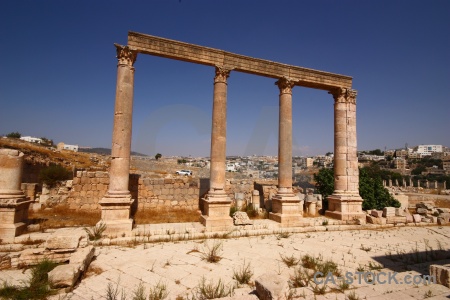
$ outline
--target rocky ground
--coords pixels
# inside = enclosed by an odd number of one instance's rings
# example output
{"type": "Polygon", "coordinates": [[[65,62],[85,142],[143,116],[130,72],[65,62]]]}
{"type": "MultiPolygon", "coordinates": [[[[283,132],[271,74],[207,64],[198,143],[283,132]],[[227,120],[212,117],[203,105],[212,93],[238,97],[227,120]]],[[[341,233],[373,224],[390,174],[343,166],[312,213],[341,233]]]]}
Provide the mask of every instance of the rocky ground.
{"type": "MultiPolygon", "coordinates": [[[[57,295],[51,299],[107,299],[108,288],[124,294],[127,299],[132,299],[141,284],[146,294],[158,287],[166,287],[169,299],[191,299],[196,296],[210,284],[217,285],[220,280],[227,287],[235,287],[233,299],[257,299],[255,281],[267,286],[274,285],[285,299],[449,299],[450,289],[438,284],[427,284],[419,277],[428,274],[430,264],[450,264],[450,226],[422,226],[386,227],[375,225],[332,225],[297,228],[297,233],[288,233],[288,229],[281,229],[268,220],[259,220],[256,224],[241,228],[237,232],[221,234],[205,233],[198,223],[142,225],[137,231],[138,235],[132,238],[105,239],[95,244],[95,257],[83,278],[70,293],[57,295]],[[293,287],[294,276],[303,270],[301,258],[305,259],[305,255],[336,263],[341,275],[354,279],[347,289],[333,276],[334,281],[327,282],[324,295],[319,294],[323,284],[314,285],[313,280],[305,287],[293,287]],[[248,284],[238,284],[234,277],[247,266],[252,275],[248,284]],[[207,257],[215,246],[219,260],[215,263],[207,261],[207,257]],[[369,272],[366,278],[358,279],[358,271],[369,272]],[[384,283],[394,272],[398,273],[390,283],[384,283]],[[179,239],[183,231],[186,238],[197,238],[193,240],[179,239]]],[[[0,280],[18,285],[29,276],[29,271],[17,270],[2,270],[0,274],[0,280]]],[[[42,232],[29,235],[31,239],[45,239],[42,232]]]]}

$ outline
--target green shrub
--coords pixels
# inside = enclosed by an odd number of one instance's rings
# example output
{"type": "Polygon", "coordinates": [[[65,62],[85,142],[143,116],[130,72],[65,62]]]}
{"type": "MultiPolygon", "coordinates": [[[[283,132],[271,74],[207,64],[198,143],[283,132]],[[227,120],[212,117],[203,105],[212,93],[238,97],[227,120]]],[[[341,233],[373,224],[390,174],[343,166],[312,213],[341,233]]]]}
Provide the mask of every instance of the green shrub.
{"type": "Polygon", "coordinates": [[[25,286],[13,286],[8,284],[5,281],[0,289],[0,298],[3,299],[27,300],[36,299],[47,299],[48,295],[49,296],[55,293],[51,290],[49,281],[48,280],[48,272],[54,269],[57,265],[56,263],[48,260],[43,260],[31,269],[31,278],[27,281],[25,286]]]}
{"type": "Polygon", "coordinates": [[[70,179],[71,177],[71,172],[59,165],[52,165],[42,170],[41,169],[39,176],[40,181],[50,186],[54,186],[57,182],[70,179]]]}
{"type": "Polygon", "coordinates": [[[6,137],[11,138],[15,138],[19,139],[21,136],[22,135],[18,132],[12,132],[8,134],[7,133],[6,137]]]}

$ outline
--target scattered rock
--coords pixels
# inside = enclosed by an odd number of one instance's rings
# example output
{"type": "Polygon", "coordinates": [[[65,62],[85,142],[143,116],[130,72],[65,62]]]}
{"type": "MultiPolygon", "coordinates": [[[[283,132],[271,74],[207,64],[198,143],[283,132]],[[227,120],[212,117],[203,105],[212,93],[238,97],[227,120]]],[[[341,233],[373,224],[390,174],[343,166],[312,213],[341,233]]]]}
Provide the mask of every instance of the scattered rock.
{"type": "Polygon", "coordinates": [[[289,287],[288,283],[285,278],[281,276],[274,273],[267,273],[255,279],[256,292],[260,300],[271,300],[286,299],[286,295],[287,295],[289,291],[289,287]]]}
{"type": "Polygon", "coordinates": [[[436,281],[437,284],[440,284],[450,288],[450,264],[446,264],[448,265],[430,265],[429,270],[430,275],[434,277],[436,281]]]}
{"type": "Polygon", "coordinates": [[[371,215],[375,217],[380,218],[382,217],[383,211],[379,210],[372,210],[371,213],[371,215]]]}
{"type": "Polygon", "coordinates": [[[249,225],[253,224],[253,221],[249,219],[249,218],[246,212],[242,212],[238,211],[234,213],[233,216],[234,225],[249,225]]]}

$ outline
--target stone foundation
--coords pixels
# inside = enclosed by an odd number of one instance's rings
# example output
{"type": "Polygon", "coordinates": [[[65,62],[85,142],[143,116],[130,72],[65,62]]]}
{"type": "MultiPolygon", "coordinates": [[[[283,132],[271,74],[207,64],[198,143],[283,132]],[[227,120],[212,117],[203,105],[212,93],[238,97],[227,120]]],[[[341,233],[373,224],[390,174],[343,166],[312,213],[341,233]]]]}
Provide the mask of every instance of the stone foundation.
{"type": "Polygon", "coordinates": [[[231,200],[225,195],[217,195],[212,196],[208,194],[206,199],[202,199],[203,207],[202,215],[199,221],[205,226],[208,231],[221,231],[230,230],[233,226],[233,219],[229,216],[230,212],[231,200]]]}
{"type": "Polygon", "coordinates": [[[281,223],[281,227],[288,227],[301,226],[302,212],[300,209],[300,200],[298,196],[293,194],[291,195],[277,195],[272,198],[272,211],[269,215],[269,219],[281,223]]]}
{"type": "Polygon", "coordinates": [[[325,214],[325,216],[336,219],[340,220],[349,221],[359,219],[365,219],[365,214],[362,210],[362,205],[363,199],[358,195],[332,195],[327,198],[328,200],[328,209],[325,214]]]}
{"type": "Polygon", "coordinates": [[[21,181],[23,162],[23,153],[16,150],[4,149],[0,149],[0,237],[3,242],[10,242],[14,241],[14,237],[19,235],[26,230],[28,219],[28,209],[31,201],[27,200],[21,189],[21,181]]]}

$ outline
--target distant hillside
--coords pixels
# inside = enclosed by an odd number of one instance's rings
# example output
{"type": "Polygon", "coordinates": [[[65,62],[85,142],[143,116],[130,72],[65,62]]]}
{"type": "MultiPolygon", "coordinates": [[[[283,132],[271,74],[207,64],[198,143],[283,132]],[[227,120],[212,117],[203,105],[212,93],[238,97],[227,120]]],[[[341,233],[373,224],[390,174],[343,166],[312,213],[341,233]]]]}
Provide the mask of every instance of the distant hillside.
{"type": "MultiPolygon", "coordinates": [[[[79,149],[79,152],[92,153],[94,153],[104,155],[111,155],[111,149],[109,148],[104,148],[98,147],[100,148],[85,148],[79,149]]],[[[136,152],[131,151],[131,155],[138,156],[147,156],[147,155],[136,152]]]]}

